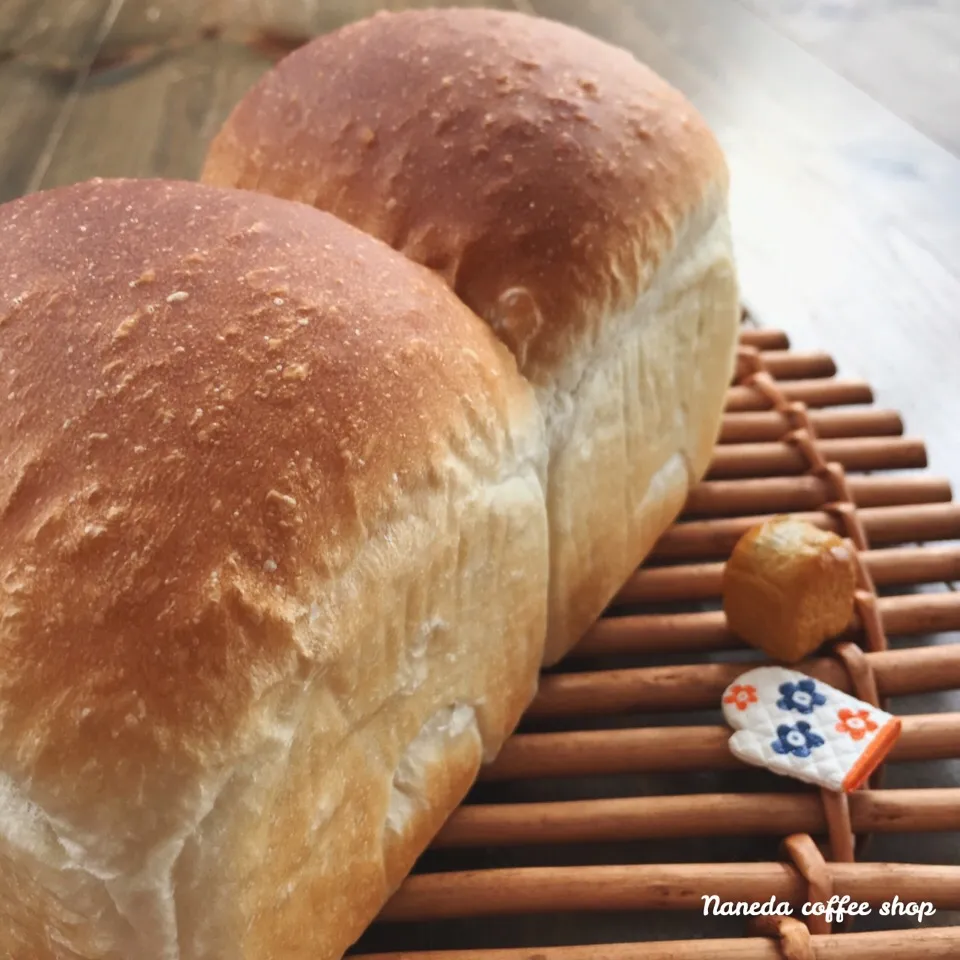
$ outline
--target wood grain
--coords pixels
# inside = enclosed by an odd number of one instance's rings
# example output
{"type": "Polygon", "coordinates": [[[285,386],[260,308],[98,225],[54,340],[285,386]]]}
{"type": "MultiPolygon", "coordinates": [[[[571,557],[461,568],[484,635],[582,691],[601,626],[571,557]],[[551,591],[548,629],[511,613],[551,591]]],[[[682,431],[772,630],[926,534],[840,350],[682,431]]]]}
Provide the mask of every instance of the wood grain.
{"type": "Polygon", "coordinates": [[[60,0],[7,0],[0,11],[0,49],[6,54],[0,65],[0,203],[36,188],[45,167],[56,148],[65,122],[79,95],[78,80],[94,56],[107,31],[118,0],[73,0],[67,4],[60,0]]]}
{"type": "Polygon", "coordinates": [[[506,0],[461,0],[454,2],[447,0],[291,0],[228,0],[231,4],[230,14],[234,21],[248,25],[268,25],[295,34],[314,35],[331,30],[345,23],[368,16],[379,10],[392,10],[445,7],[497,7],[507,9],[516,8],[517,3],[506,0]]]}
{"type": "Polygon", "coordinates": [[[100,46],[101,57],[111,68],[93,74],[85,84],[42,171],[34,170],[32,188],[50,188],[94,177],[151,176],[187,179],[197,178],[208,142],[240,97],[272,63],[255,31],[263,30],[283,48],[285,39],[306,38],[387,6],[434,6],[432,2],[382,4],[372,0],[288,3],[277,0],[218,0],[201,4],[188,0],[169,0],[163,4],[146,0],[112,0],[123,4],[100,46]]]}
{"type": "Polygon", "coordinates": [[[99,176],[153,176],[177,178],[195,178],[208,139],[246,86],[253,82],[266,66],[266,61],[235,45],[205,43],[195,40],[212,8],[184,3],[153,6],[128,2],[103,45],[113,59],[122,51],[145,50],[149,55],[143,60],[136,59],[129,68],[91,78],[70,117],[40,185],[47,188],[99,176]],[[175,46],[170,42],[181,37],[191,38],[185,46],[175,46]]]}
{"type": "Polygon", "coordinates": [[[743,5],[854,84],[956,156],[960,156],[960,20],[954,0],[738,0],[743,5]]]}

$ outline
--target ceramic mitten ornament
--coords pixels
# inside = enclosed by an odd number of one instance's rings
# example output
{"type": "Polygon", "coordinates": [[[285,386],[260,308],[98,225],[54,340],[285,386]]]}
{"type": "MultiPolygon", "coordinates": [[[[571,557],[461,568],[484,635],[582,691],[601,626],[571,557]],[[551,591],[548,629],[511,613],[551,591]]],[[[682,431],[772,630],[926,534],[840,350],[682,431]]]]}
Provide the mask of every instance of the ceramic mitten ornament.
{"type": "Polygon", "coordinates": [[[777,666],[763,666],[748,671],[736,679],[724,692],[722,706],[725,719],[735,731],[729,742],[732,753],[744,762],[838,792],[852,792],[862,785],[889,752],[899,735],[901,727],[900,719],[799,672],[777,666]]]}

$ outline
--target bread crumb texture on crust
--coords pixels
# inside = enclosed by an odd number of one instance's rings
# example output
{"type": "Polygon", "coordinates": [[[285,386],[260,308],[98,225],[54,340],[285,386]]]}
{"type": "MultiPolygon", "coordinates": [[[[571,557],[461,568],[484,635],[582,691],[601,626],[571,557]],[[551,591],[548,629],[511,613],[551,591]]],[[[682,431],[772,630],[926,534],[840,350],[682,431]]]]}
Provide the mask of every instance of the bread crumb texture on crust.
{"type": "Polygon", "coordinates": [[[25,197],[0,208],[0,812],[0,944],[16,957],[156,957],[202,957],[198,943],[245,949],[278,924],[297,931],[328,907],[339,925],[321,935],[336,955],[356,936],[472,780],[482,753],[494,753],[532,696],[543,643],[547,568],[542,417],[508,350],[434,275],[330,215],[271,197],[183,182],[99,180],[25,197]],[[311,827],[342,814],[321,811],[323,795],[341,788],[349,815],[335,832],[348,844],[304,867],[311,827]],[[300,896],[254,883],[268,848],[300,896]],[[206,914],[197,914],[181,894],[204,879],[206,914]],[[432,766],[409,753],[431,730],[432,766]],[[439,733],[463,740],[446,757],[439,733]],[[356,890],[346,882],[352,836],[356,890]],[[204,843],[190,847],[189,835],[206,830],[204,843]]]}
{"type": "Polygon", "coordinates": [[[468,306],[489,322],[515,353],[525,374],[537,383],[547,383],[574,348],[599,336],[606,317],[629,310],[650,283],[683,222],[694,215],[709,222],[726,203],[727,173],[724,157],[712,133],[689,101],[631,54],[567,25],[515,12],[467,8],[383,12],[314,39],[267,72],[238,105],[210,146],[202,177],[209,182],[273,193],[328,210],[442,274],[468,306]]]}

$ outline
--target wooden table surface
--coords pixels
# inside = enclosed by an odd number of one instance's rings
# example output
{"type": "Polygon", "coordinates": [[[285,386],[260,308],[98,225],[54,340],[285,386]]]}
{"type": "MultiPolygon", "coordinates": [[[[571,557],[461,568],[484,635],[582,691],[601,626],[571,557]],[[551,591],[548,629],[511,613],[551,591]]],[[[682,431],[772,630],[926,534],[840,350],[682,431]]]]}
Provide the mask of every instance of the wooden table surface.
{"type": "MultiPolygon", "coordinates": [[[[515,0],[499,4],[562,19],[631,49],[689,95],[709,119],[726,150],[733,175],[733,220],[745,300],[764,323],[787,330],[796,348],[827,351],[836,358],[841,374],[870,380],[879,405],[903,412],[909,434],[927,439],[931,468],[960,487],[960,380],[955,365],[960,353],[960,2],[953,0],[515,0]]],[[[0,200],[97,175],[196,178],[208,140],[242,93],[291,43],[382,7],[437,4],[359,0],[0,0],[0,200]]],[[[879,858],[958,862],[958,847],[932,835],[879,842],[873,853],[879,858]]],[[[910,784],[957,785],[956,764],[901,772],[910,784]]],[[[960,708],[955,699],[914,705],[927,709],[960,708]]]]}

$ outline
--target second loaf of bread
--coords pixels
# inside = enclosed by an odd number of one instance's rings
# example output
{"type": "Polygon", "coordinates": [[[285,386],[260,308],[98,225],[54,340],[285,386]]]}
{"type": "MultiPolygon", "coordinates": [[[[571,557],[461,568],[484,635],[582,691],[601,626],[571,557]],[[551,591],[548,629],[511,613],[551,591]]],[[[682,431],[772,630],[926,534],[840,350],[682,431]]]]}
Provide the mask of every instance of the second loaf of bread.
{"type": "Polygon", "coordinates": [[[519,14],[477,8],[384,13],[317,38],[270,70],[243,99],[212,143],[203,173],[207,182],[273,193],[328,210],[438,272],[513,351],[543,410],[550,453],[548,491],[551,544],[550,610],[546,660],[554,663],[579,639],[681,509],[689,487],[703,476],[716,438],[734,358],[739,302],[727,213],[727,170],[719,145],[689,101],[626,52],[557,22],[519,14]]]}

